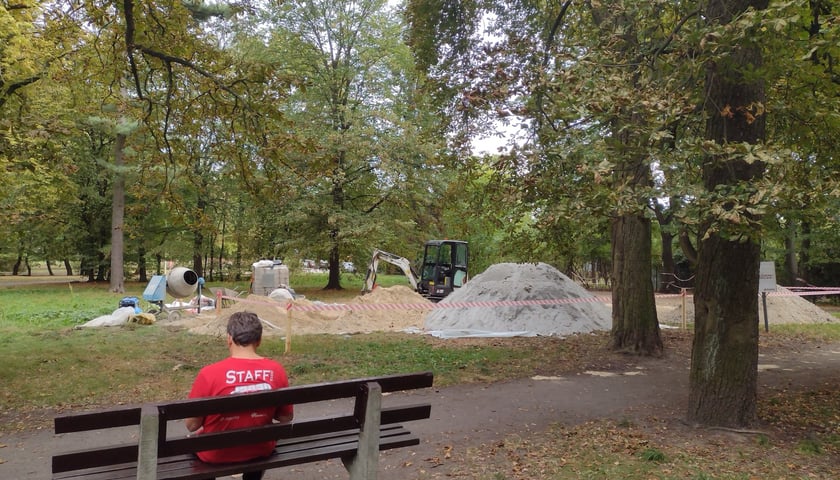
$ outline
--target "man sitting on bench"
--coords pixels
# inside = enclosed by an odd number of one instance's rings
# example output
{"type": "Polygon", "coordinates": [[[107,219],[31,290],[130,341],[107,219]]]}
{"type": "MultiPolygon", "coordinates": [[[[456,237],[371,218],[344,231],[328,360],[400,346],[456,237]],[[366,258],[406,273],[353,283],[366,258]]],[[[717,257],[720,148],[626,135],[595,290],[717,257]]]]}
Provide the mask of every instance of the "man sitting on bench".
{"type": "MultiPolygon", "coordinates": [[[[289,387],[286,371],[281,364],[271,359],[262,357],[256,351],[261,342],[262,326],[257,314],[249,312],[235,312],[229,319],[227,326],[227,341],[230,357],[201,368],[194,382],[188,398],[196,398],[254,392],[289,387]]],[[[274,408],[203,417],[193,417],[185,419],[186,427],[190,432],[206,433],[264,425],[276,420],[281,423],[291,422],[293,418],[293,405],[282,405],[274,408]]],[[[251,445],[199,452],[198,457],[206,463],[227,463],[240,462],[271,455],[276,442],[270,441],[251,445]]],[[[242,480],[262,480],[264,471],[243,473],[242,480]]]]}

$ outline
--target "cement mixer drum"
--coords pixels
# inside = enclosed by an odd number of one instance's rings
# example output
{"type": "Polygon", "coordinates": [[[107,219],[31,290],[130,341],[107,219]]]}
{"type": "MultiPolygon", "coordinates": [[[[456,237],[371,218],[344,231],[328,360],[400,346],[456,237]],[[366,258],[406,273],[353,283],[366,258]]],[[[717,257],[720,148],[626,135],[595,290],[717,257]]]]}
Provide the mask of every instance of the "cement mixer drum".
{"type": "Polygon", "coordinates": [[[166,287],[167,293],[173,297],[178,298],[182,298],[190,296],[195,292],[198,286],[198,276],[193,270],[183,267],[176,267],[169,272],[166,277],[166,287]]]}

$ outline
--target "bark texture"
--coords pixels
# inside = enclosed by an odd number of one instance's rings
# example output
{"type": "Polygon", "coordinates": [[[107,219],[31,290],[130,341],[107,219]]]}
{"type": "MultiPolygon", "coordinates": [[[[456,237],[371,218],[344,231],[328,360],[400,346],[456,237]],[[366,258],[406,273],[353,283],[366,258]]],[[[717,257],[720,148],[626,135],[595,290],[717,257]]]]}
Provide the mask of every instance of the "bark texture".
{"type": "MultiPolygon", "coordinates": [[[[758,235],[737,225],[723,224],[722,218],[705,218],[699,245],[695,296],[695,332],[691,365],[688,419],[706,425],[731,426],[747,426],[756,420],[756,403],[759,323],[757,298],[760,251],[758,235]]],[[[746,43],[734,47],[727,57],[708,64],[706,73],[707,111],[706,138],[720,145],[735,142],[755,144],[764,140],[765,118],[763,114],[764,84],[754,75],[746,76],[745,72],[760,68],[762,61],[761,52],[757,46],[746,43]]],[[[765,166],[759,162],[750,163],[740,158],[708,156],[703,171],[704,186],[708,192],[738,191],[763,174],[765,166]]],[[[749,7],[766,8],[767,1],[731,0],[713,0],[707,4],[706,18],[709,22],[727,24],[749,7]]],[[[724,210],[737,207],[734,203],[723,204],[724,210]]]]}
{"type": "Polygon", "coordinates": [[[612,349],[626,352],[657,357],[662,354],[663,346],[656,312],[653,283],[650,277],[651,267],[651,227],[650,220],[642,215],[628,215],[616,217],[612,223],[612,258],[613,272],[612,323],[612,349]]]}

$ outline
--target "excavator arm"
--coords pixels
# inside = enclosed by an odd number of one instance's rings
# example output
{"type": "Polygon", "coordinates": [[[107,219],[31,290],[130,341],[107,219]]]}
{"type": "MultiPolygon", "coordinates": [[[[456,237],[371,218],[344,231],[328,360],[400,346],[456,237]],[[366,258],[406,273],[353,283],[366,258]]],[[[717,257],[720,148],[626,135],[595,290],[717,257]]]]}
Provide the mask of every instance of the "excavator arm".
{"type": "Polygon", "coordinates": [[[374,287],[376,279],[378,264],[381,259],[400,268],[409,280],[413,290],[417,291],[418,285],[418,277],[414,271],[409,260],[405,258],[377,249],[374,251],[366,273],[365,281],[361,293],[363,294],[371,292],[374,287]]]}

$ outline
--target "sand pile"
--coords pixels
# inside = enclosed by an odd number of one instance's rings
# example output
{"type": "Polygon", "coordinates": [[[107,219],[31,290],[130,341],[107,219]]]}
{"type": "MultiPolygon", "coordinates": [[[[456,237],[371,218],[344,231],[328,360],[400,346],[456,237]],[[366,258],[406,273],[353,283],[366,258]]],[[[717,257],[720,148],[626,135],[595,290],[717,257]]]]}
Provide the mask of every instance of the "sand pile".
{"type": "Polygon", "coordinates": [[[460,336],[490,336],[535,335],[559,336],[611,329],[611,316],[609,310],[601,301],[555,268],[545,263],[527,264],[502,263],[493,265],[440,302],[439,307],[454,303],[542,300],[547,299],[582,299],[575,303],[548,305],[503,306],[435,309],[426,316],[425,327],[427,331],[447,337],[460,336]]]}
{"type": "MultiPolygon", "coordinates": [[[[840,320],[816,305],[778,285],[776,293],[767,295],[767,320],[769,324],[801,324],[824,323],[836,323],[840,320]]],[[[682,324],[682,305],[678,306],[658,319],[661,324],[682,324]]],[[[688,323],[693,323],[695,314],[693,301],[690,297],[686,302],[686,317],[688,323]]],[[[759,324],[764,325],[764,311],[760,295],[758,299],[759,317],[759,324]]]]}
{"type": "Polygon", "coordinates": [[[433,306],[431,302],[407,286],[393,286],[385,288],[378,287],[368,294],[357,297],[346,305],[351,309],[342,311],[336,322],[346,332],[397,331],[422,329],[425,315],[433,306]]]}
{"type": "Polygon", "coordinates": [[[396,286],[387,288],[380,287],[366,295],[356,297],[346,304],[333,305],[301,299],[291,301],[292,309],[287,310],[290,301],[252,294],[228,308],[223,309],[218,317],[213,309],[199,315],[184,316],[179,320],[167,324],[187,328],[194,333],[207,335],[224,336],[228,318],[236,311],[249,311],[256,313],[264,322],[264,335],[285,335],[289,317],[293,335],[326,333],[330,334],[367,333],[379,331],[397,331],[422,328],[424,314],[433,304],[406,286],[396,286]]]}

